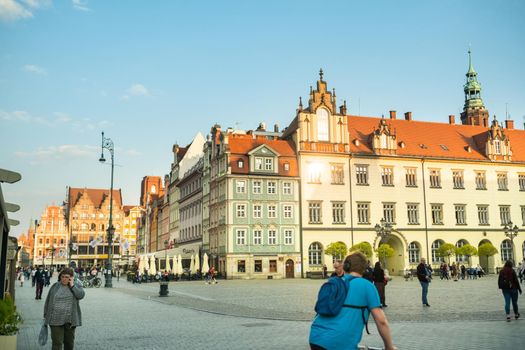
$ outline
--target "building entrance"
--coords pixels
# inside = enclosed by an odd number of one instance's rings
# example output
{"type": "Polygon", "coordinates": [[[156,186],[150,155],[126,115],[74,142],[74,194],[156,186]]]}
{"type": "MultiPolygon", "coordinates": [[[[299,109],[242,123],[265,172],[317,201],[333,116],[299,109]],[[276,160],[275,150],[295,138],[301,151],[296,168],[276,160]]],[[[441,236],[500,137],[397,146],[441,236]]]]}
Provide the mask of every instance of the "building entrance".
{"type": "Polygon", "coordinates": [[[285,266],[286,270],[286,278],[294,278],[294,264],[293,260],[289,259],[286,262],[285,266]]]}
{"type": "Polygon", "coordinates": [[[386,267],[389,271],[389,275],[402,275],[405,263],[405,250],[402,241],[398,237],[393,235],[389,235],[384,243],[390,245],[394,250],[394,255],[386,260],[386,267]]]}

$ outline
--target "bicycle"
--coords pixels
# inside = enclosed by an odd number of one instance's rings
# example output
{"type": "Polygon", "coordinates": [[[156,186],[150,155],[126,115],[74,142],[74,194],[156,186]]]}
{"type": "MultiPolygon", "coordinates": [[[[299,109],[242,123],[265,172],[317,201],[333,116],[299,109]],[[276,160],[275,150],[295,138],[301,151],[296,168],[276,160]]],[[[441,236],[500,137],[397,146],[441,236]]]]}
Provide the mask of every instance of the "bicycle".
{"type": "Polygon", "coordinates": [[[94,277],[92,278],[88,278],[83,280],[82,284],[84,288],[88,288],[92,287],[99,288],[102,284],[102,282],[100,278],[98,277],[94,277]]]}

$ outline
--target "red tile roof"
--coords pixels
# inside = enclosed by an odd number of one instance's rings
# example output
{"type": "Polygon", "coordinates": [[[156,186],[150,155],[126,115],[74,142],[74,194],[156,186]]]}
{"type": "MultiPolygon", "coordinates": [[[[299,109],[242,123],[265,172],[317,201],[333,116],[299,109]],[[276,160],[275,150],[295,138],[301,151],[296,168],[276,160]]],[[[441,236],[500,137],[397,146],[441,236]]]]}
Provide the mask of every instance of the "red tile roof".
{"type": "MultiPolygon", "coordinates": [[[[69,209],[75,206],[82,195],[85,191],[88,196],[95,206],[95,207],[99,208],[106,197],[109,197],[110,189],[100,189],[78,188],[71,188],[70,186],[68,198],[69,202],[69,209]]],[[[122,207],[122,197],[120,189],[113,189],[113,199],[115,200],[118,207],[122,207]]]]}

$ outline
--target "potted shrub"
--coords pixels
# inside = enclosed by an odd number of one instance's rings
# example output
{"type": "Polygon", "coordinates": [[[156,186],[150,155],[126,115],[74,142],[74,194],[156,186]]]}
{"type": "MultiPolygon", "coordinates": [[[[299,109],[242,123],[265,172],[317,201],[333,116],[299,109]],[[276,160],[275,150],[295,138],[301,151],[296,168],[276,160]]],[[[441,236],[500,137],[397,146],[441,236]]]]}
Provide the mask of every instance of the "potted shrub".
{"type": "Polygon", "coordinates": [[[0,349],[7,350],[16,350],[16,345],[17,335],[19,328],[22,323],[22,319],[19,313],[17,312],[16,307],[12,299],[9,295],[6,295],[5,299],[0,301],[0,349]]]}

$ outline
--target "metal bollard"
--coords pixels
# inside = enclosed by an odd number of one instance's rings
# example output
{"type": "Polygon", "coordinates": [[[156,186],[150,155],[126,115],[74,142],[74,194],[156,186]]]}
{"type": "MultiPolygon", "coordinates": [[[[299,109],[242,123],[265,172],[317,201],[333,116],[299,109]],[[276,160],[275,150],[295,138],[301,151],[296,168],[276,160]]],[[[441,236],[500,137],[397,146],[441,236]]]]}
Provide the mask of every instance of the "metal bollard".
{"type": "Polygon", "coordinates": [[[162,297],[167,297],[169,293],[168,286],[168,282],[166,281],[162,281],[158,284],[160,285],[159,296],[162,297]]]}

